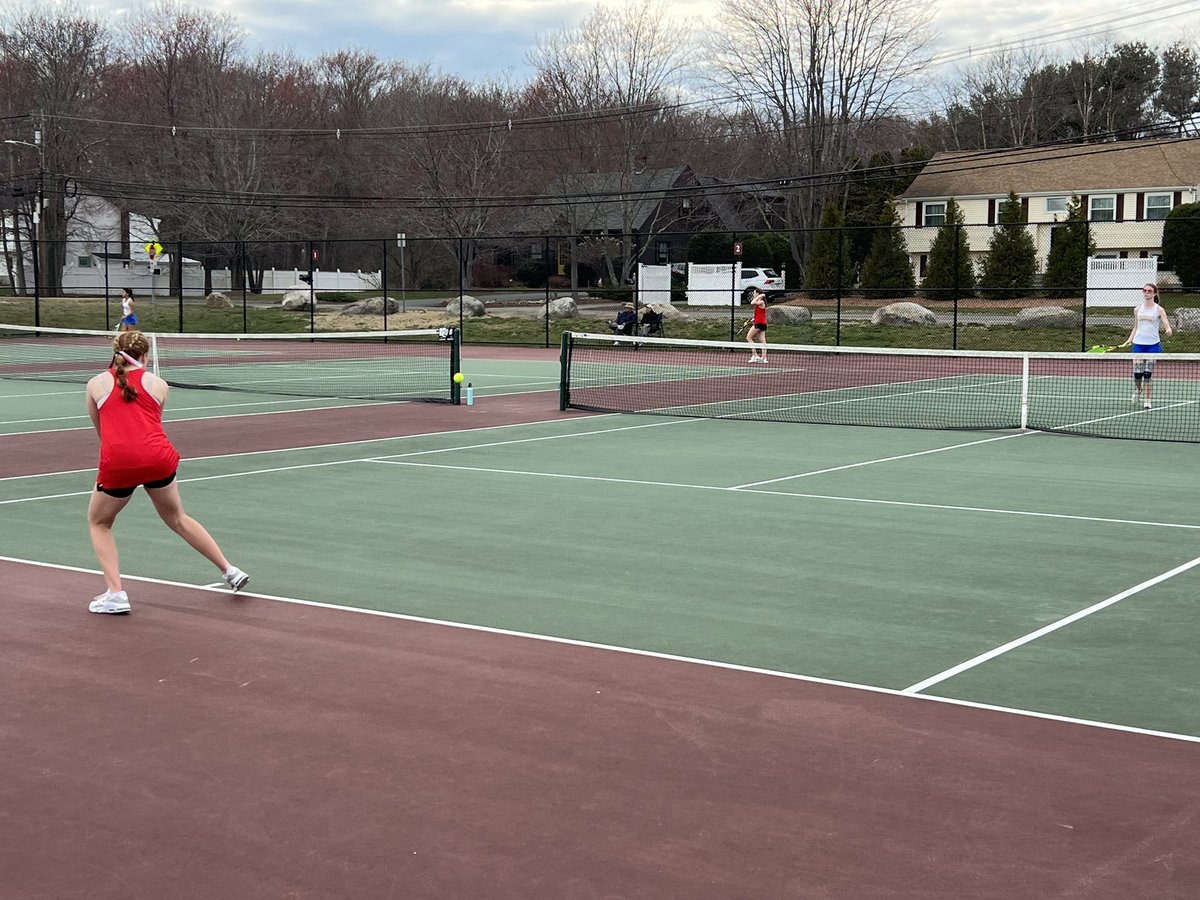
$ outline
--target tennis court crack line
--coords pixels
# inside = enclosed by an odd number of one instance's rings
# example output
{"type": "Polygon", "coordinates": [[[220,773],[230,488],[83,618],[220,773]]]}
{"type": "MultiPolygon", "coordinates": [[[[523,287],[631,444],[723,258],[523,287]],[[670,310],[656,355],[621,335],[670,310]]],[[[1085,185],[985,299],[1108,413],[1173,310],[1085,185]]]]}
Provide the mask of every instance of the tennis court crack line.
{"type": "Polygon", "coordinates": [[[1179,566],[1059,620],[927,678],[902,690],[902,694],[918,694],[936,685],[1061,629],[1200,565],[1200,556],[1179,566]]]}

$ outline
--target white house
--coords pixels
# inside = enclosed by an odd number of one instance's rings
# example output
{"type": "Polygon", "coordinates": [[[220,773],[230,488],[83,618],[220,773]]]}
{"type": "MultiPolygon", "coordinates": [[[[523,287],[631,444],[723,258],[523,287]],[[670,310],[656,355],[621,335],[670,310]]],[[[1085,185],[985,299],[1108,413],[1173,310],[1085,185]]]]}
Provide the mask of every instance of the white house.
{"type": "Polygon", "coordinates": [[[1163,220],[1174,207],[1200,198],[1200,139],[1159,139],[935,154],[899,201],[911,263],[919,276],[924,274],[931,244],[945,216],[947,201],[953,197],[962,212],[973,259],[979,260],[986,252],[1000,206],[1013,191],[1021,200],[1039,255],[1040,269],[1044,271],[1056,223],[1064,221],[1071,198],[1077,196],[1086,208],[1098,257],[1141,258],[1161,255],[1163,220]]]}

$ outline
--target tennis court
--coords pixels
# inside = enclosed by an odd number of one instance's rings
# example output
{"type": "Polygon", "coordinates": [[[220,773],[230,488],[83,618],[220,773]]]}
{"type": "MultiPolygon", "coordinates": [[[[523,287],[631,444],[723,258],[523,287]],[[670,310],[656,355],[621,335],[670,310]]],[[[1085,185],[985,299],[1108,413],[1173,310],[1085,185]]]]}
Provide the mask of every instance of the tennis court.
{"type": "MultiPolygon", "coordinates": [[[[368,396],[282,396],[247,382],[235,390],[173,389],[167,429],[183,454],[183,499],[253,582],[235,599],[138,497],[117,525],[133,615],[88,616],[85,603],[101,585],[83,522],[96,446],[77,386],[0,367],[0,537],[5,548],[0,717],[14,769],[0,785],[0,876],[22,896],[509,897],[1192,898],[1200,891],[1200,668],[1194,643],[1200,561],[1196,447],[1180,440],[1096,440],[996,425],[995,408],[1036,410],[1065,393],[1088,408],[1063,423],[1105,418],[1132,436],[1155,413],[1174,414],[1170,429],[1191,427],[1191,369],[1163,365],[1155,410],[1134,412],[1117,370],[1060,372],[1050,392],[958,357],[958,372],[915,375],[877,358],[869,403],[858,400],[869,367],[838,375],[826,359],[754,369],[720,359],[699,364],[648,345],[634,352],[607,340],[604,360],[576,349],[574,381],[563,387],[557,352],[463,347],[476,403],[381,402],[368,396]],[[946,392],[990,396],[970,431],[744,420],[849,407],[893,415],[921,396],[943,413],[946,392]],[[826,382],[794,394],[799,372],[826,382]],[[559,408],[563,398],[620,413],[559,408]]],[[[450,390],[441,347],[432,388],[450,390]]],[[[223,363],[190,358],[215,377],[223,363]]]]}

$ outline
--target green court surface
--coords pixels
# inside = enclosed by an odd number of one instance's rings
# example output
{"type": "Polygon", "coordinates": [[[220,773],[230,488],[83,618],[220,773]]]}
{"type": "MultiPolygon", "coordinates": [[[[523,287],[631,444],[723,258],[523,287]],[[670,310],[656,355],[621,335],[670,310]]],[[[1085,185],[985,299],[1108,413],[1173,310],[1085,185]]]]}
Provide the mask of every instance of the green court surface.
{"type": "MultiPolygon", "coordinates": [[[[560,419],[547,395],[545,422],[343,444],[308,449],[230,454],[187,461],[181,471],[188,511],[211,528],[235,563],[253,573],[251,591],[700,659],[1200,738],[1200,664],[1191,641],[1200,585],[1200,519],[1191,500],[1200,488],[1194,448],[1186,444],[1108,441],[1019,432],[946,432],[613,415],[560,419]]],[[[95,569],[83,517],[91,471],[0,479],[0,536],[7,556],[95,569]]],[[[194,584],[212,583],[214,574],[159,523],[140,496],[119,521],[123,571],[131,575],[194,584]]],[[[482,397],[548,387],[553,364],[482,361],[467,368],[482,397]]],[[[153,584],[133,584],[130,599],[153,592],[153,584]]]]}

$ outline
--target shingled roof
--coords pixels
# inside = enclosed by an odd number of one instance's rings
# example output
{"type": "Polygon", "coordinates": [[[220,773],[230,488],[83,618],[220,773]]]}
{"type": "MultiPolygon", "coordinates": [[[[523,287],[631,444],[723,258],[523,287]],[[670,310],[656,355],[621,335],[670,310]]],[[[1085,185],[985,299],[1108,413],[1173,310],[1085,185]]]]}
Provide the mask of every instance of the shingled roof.
{"type": "Polygon", "coordinates": [[[641,228],[654,214],[660,204],[688,171],[686,165],[662,169],[646,170],[627,175],[619,172],[601,173],[580,173],[560,175],[550,182],[541,196],[551,203],[545,208],[536,210],[522,224],[522,230],[548,230],[556,224],[574,223],[581,231],[605,232],[622,230],[624,219],[620,198],[627,193],[631,203],[630,220],[634,228],[641,228]],[[569,203],[555,203],[555,198],[571,198],[569,203]]]}
{"type": "Polygon", "coordinates": [[[1186,189],[1200,184],[1200,139],[1164,139],[1089,144],[1060,145],[992,151],[939,152],[927,164],[901,198],[908,199],[985,196],[992,197],[1014,192],[1018,195],[1152,189],[1186,189]]]}

